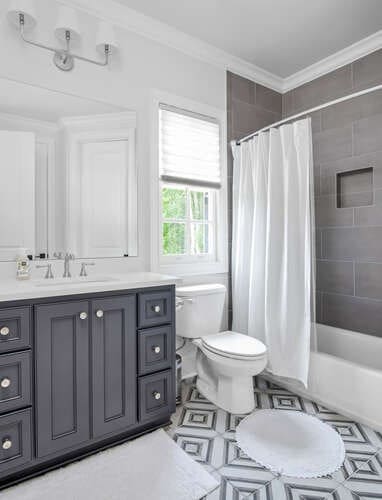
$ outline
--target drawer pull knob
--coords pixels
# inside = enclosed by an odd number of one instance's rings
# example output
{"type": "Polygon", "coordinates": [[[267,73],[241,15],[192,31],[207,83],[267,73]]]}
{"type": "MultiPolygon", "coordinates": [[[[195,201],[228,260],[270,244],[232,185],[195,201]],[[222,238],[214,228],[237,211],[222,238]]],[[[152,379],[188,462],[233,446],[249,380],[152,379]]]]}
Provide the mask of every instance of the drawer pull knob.
{"type": "Polygon", "coordinates": [[[156,391],[153,393],[153,395],[155,400],[160,400],[161,398],[161,393],[156,391]]]}
{"type": "Polygon", "coordinates": [[[11,385],[11,381],[10,379],[5,377],[5,378],[2,379],[0,383],[2,388],[7,388],[11,385]]]}
{"type": "Polygon", "coordinates": [[[5,326],[0,329],[0,334],[3,336],[8,336],[10,332],[10,329],[7,327],[5,326]]]}
{"type": "Polygon", "coordinates": [[[161,351],[161,350],[160,346],[155,346],[154,345],[153,350],[155,354],[159,354],[161,351]]]}
{"type": "Polygon", "coordinates": [[[12,441],[9,439],[7,438],[2,441],[2,448],[5,450],[9,450],[12,446],[12,441]]]}
{"type": "Polygon", "coordinates": [[[81,320],[86,320],[88,316],[86,312],[81,312],[79,316],[81,320]]]}
{"type": "Polygon", "coordinates": [[[98,310],[96,311],[96,315],[98,318],[102,318],[104,315],[104,311],[102,310],[98,310]]]}
{"type": "Polygon", "coordinates": [[[155,305],[154,308],[154,312],[157,313],[161,312],[161,307],[159,305],[155,305]]]}

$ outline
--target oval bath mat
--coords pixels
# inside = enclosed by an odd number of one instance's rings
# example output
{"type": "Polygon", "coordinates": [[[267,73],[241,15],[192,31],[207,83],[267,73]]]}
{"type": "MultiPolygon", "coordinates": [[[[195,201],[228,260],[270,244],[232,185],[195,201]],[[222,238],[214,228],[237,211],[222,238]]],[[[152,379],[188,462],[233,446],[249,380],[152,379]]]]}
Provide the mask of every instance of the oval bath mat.
{"type": "Polygon", "coordinates": [[[300,478],[312,478],[324,476],[337,470],[343,463],[345,456],[344,444],[339,434],[327,424],[315,417],[298,411],[264,409],[256,411],[242,420],[236,430],[236,438],[238,445],[244,453],[261,465],[275,473],[300,478]]]}

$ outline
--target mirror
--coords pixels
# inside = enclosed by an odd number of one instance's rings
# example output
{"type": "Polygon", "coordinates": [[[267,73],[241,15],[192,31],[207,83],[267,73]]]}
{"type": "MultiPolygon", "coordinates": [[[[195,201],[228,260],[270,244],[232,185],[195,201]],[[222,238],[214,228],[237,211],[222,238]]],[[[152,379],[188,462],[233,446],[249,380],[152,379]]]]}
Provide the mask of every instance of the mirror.
{"type": "Polygon", "coordinates": [[[111,105],[0,78],[0,261],[13,261],[23,251],[34,258],[53,258],[56,253],[69,252],[80,258],[127,257],[137,255],[137,185],[135,159],[135,136],[136,118],[134,112],[111,105]]]}

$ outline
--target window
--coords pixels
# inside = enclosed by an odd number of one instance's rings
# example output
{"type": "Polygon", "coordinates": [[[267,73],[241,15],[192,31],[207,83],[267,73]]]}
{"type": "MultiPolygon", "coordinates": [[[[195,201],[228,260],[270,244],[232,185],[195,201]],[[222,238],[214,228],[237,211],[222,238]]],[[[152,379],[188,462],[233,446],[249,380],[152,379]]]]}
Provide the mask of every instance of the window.
{"type": "Polygon", "coordinates": [[[159,162],[161,210],[160,216],[161,230],[161,263],[180,262],[217,261],[217,243],[219,199],[221,187],[220,126],[217,119],[161,104],[159,108],[159,162]]]}
{"type": "Polygon", "coordinates": [[[165,183],[162,187],[162,254],[166,256],[186,255],[193,256],[210,256],[214,255],[215,237],[214,196],[214,192],[210,190],[177,186],[165,183]]]}

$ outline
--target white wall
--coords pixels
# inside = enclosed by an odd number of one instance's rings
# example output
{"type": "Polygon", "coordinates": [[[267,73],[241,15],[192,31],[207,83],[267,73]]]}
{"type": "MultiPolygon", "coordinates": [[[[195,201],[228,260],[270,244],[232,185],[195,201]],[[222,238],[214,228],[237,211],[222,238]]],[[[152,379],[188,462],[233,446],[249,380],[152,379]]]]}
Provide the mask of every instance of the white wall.
{"type": "MultiPolygon", "coordinates": [[[[123,30],[116,29],[121,51],[113,58],[110,68],[102,68],[79,62],[72,72],[64,73],[55,68],[52,62],[50,53],[26,45],[19,39],[17,31],[8,22],[5,16],[9,1],[2,0],[0,7],[0,76],[17,80],[85,97],[92,98],[137,111],[137,161],[139,189],[138,195],[139,211],[139,258],[123,259],[125,270],[149,270],[150,229],[149,211],[144,209],[150,203],[148,178],[150,157],[149,144],[150,128],[149,117],[150,89],[158,89],[226,110],[226,76],[224,70],[192,58],[176,50],[123,30]]],[[[32,33],[38,40],[54,44],[53,30],[56,18],[57,3],[52,0],[37,0],[37,10],[39,19],[37,28],[32,33]]],[[[83,42],[79,52],[95,58],[95,19],[83,13],[79,13],[80,19],[83,30],[83,42]]],[[[4,269],[7,265],[0,265],[0,271],[4,269]]]]}

